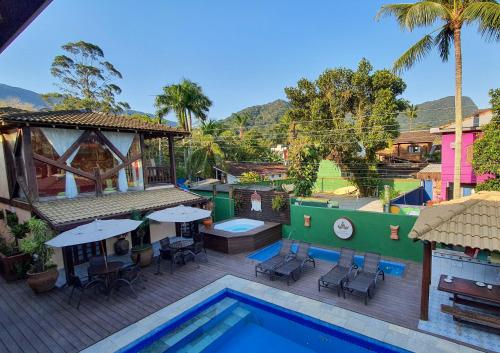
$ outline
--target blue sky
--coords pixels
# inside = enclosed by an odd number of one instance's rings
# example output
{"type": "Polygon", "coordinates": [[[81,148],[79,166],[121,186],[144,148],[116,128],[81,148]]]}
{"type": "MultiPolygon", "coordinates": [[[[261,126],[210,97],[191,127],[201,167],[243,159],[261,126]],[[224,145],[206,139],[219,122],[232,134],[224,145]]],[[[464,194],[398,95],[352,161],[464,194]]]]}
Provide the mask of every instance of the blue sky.
{"type": "MultiPolygon", "coordinates": [[[[209,116],[214,119],[225,117],[241,108],[285,97],[283,87],[294,85],[301,77],[314,79],[327,68],[342,66],[354,68],[362,57],[367,57],[376,68],[390,67],[395,59],[427,31],[401,32],[394,19],[387,18],[377,22],[374,18],[379,6],[390,1],[368,0],[335,1],[327,0],[306,1],[290,0],[186,0],[182,1],[166,0],[55,0],[0,56],[0,82],[41,92],[54,91],[54,80],[50,75],[49,68],[54,56],[61,52],[60,46],[69,41],[85,40],[100,45],[108,59],[121,71],[124,77],[119,83],[123,91],[120,99],[129,102],[133,109],[153,112],[154,95],[161,92],[161,87],[185,77],[199,83],[214,103],[209,116]]],[[[466,28],[463,38],[464,72],[464,95],[470,95],[481,108],[488,105],[488,89],[500,86],[500,47],[498,43],[488,43],[481,39],[474,28],[466,28]]],[[[415,103],[431,100],[454,94],[454,69],[452,63],[442,64],[434,53],[402,76],[409,86],[403,96],[415,103]]]]}

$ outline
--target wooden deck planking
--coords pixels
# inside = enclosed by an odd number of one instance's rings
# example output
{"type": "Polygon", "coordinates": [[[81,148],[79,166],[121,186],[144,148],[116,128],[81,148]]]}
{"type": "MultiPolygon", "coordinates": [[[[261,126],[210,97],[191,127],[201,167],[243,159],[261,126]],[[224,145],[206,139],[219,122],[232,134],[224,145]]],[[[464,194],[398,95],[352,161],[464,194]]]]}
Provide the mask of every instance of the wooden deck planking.
{"type": "Polygon", "coordinates": [[[115,292],[108,301],[101,294],[82,297],[80,310],[76,310],[76,297],[71,306],[67,304],[69,289],[56,290],[42,295],[34,295],[24,281],[6,283],[0,280],[0,351],[20,353],[77,352],[121,329],[207,285],[226,274],[230,274],[288,291],[300,295],[351,310],[412,329],[416,329],[419,315],[421,270],[419,264],[408,263],[405,274],[403,278],[387,276],[386,281],[380,284],[374,298],[365,306],[361,298],[348,295],[346,299],[338,298],[336,292],[329,290],[317,291],[317,279],[328,270],[333,264],[318,260],[316,269],[308,269],[299,281],[288,286],[284,280],[270,281],[265,276],[254,277],[254,261],[246,258],[246,254],[228,255],[209,251],[209,262],[199,261],[199,267],[192,263],[174,269],[174,273],[170,274],[167,262],[162,263],[162,275],[155,275],[156,265],[144,269],[143,274],[146,280],[135,287],[139,297],[134,299],[127,287],[115,292]]]}

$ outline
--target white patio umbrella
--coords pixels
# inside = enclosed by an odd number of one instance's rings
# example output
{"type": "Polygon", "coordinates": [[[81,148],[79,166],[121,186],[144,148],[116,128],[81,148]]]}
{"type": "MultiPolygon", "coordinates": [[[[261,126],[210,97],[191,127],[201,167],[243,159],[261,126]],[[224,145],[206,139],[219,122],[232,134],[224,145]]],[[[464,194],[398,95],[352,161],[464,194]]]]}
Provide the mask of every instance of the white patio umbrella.
{"type": "Polygon", "coordinates": [[[62,233],[46,242],[47,245],[54,247],[63,247],[77,245],[87,243],[100,241],[129,232],[137,228],[142,222],[128,219],[112,219],[110,220],[96,220],[90,223],[83,225],[77,227],[62,233]]]}
{"type": "Polygon", "coordinates": [[[159,222],[176,222],[181,223],[192,222],[198,220],[207,218],[211,216],[211,211],[198,208],[180,205],[175,207],[169,208],[151,213],[146,217],[152,220],[159,222]]]}

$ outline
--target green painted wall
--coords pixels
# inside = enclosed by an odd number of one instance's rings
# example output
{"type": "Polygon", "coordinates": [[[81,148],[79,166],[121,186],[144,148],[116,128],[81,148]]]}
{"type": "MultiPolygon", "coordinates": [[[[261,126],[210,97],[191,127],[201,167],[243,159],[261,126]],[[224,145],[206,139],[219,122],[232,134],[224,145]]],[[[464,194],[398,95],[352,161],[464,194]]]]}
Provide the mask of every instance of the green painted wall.
{"type": "MultiPolygon", "coordinates": [[[[234,201],[229,199],[229,194],[225,192],[218,192],[214,202],[215,206],[214,221],[216,222],[235,217],[234,216],[234,201]]],[[[213,196],[212,192],[208,191],[193,191],[194,193],[212,200],[213,196]]]]}
{"type": "Polygon", "coordinates": [[[291,226],[283,225],[283,234],[286,238],[290,234],[293,239],[334,247],[350,247],[361,253],[368,251],[378,252],[385,256],[400,258],[405,260],[422,261],[422,245],[418,242],[414,242],[408,238],[408,234],[416,221],[417,217],[412,216],[349,210],[308,206],[291,205],[291,226]],[[353,223],[356,231],[350,240],[342,240],[335,236],[332,229],[334,221],[341,217],[348,217],[353,223]],[[390,240],[390,225],[399,225],[399,240],[390,240]],[[304,215],[311,215],[311,227],[304,227],[304,215]]]}

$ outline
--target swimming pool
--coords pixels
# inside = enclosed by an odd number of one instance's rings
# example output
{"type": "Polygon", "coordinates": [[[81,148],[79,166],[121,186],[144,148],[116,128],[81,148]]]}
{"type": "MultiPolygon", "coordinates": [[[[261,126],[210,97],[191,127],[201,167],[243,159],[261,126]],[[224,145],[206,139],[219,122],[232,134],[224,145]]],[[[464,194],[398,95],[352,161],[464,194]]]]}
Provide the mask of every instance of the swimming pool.
{"type": "MultiPolygon", "coordinates": [[[[264,261],[279,253],[281,245],[281,240],[268,246],[254,252],[249,255],[248,258],[259,261],[264,261]]],[[[315,258],[331,262],[337,262],[340,255],[338,251],[315,247],[311,247],[309,254],[314,258],[315,258]]],[[[383,260],[382,259],[380,265],[385,274],[389,275],[402,277],[405,269],[405,264],[402,263],[383,260]]],[[[364,261],[364,257],[356,254],[354,261],[358,267],[363,267],[364,261]]]]}
{"type": "Polygon", "coordinates": [[[263,221],[256,220],[244,218],[239,218],[216,224],[213,229],[220,230],[235,233],[241,233],[249,231],[264,225],[263,221]]]}
{"type": "Polygon", "coordinates": [[[118,352],[125,353],[186,352],[193,353],[199,352],[210,353],[249,353],[253,352],[268,353],[314,353],[351,352],[355,353],[374,352],[410,352],[404,349],[365,336],[311,317],[276,305],[234,290],[226,288],[175,318],[161,325],[152,331],[131,343],[118,352]]]}

